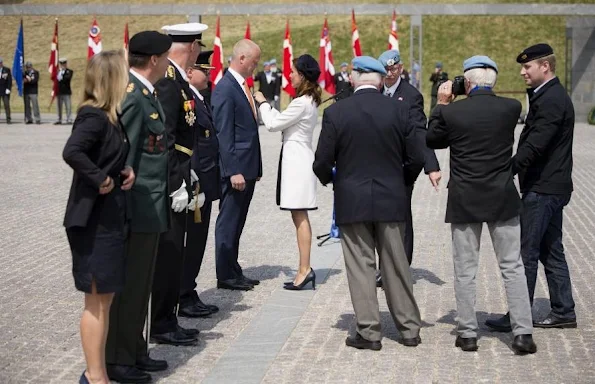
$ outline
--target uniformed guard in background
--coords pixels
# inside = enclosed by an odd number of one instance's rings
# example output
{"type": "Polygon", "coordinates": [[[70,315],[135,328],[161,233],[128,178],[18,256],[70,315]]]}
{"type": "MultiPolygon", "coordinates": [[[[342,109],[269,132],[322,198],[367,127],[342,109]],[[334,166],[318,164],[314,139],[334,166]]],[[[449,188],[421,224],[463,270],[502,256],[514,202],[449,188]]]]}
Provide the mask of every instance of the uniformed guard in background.
{"type": "Polygon", "coordinates": [[[167,53],[172,43],[171,38],[156,31],[145,31],[132,36],[129,46],[130,81],[127,88],[127,96],[122,106],[121,123],[129,138],[130,149],[126,164],[132,167],[137,176],[136,181],[129,193],[127,206],[130,229],[127,247],[125,285],[121,293],[116,294],[110,312],[110,319],[106,350],[107,373],[110,379],[115,381],[142,383],[151,381],[151,376],[144,371],[159,371],[167,368],[167,362],[150,359],[142,332],[147,313],[160,234],[169,229],[169,208],[167,171],[168,167],[168,152],[164,112],[154,92],[154,84],[162,78],[169,63],[167,53]]]}
{"type": "Polygon", "coordinates": [[[211,215],[212,203],[220,198],[220,174],[218,162],[219,148],[210,105],[202,95],[202,91],[208,88],[209,71],[214,68],[208,62],[213,51],[207,51],[200,54],[195,65],[187,71],[191,89],[195,95],[197,122],[198,129],[195,133],[194,150],[191,163],[192,169],[199,180],[193,187],[195,194],[190,204],[187,220],[188,232],[186,249],[180,294],[180,304],[179,315],[187,317],[205,317],[220,310],[217,306],[203,303],[195,289],[197,287],[196,280],[199,274],[206,246],[211,215]],[[194,211],[199,208],[199,212],[194,211]]]}
{"type": "Polygon", "coordinates": [[[193,182],[190,171],[191,159],[193,152],[197,118],[193,93],[189,86],[186,69],[195,63],[203,45],[201,41],[202,33],[209,27],[200,23],[184,23],[161,28],[172,38],[173,43],[169,53],[169,63],[165,77],[156,84],[157,96],[163,107],[166,118],[167,143],[169,151],[169,185],[172,213],[171,229],[160,238],[153,287],[151,338],[154,342],[175,345],[191,345],[197,342],[199,331],[195,329],[185,329],[179,326],[176,313],[179,296],[184,254],[186,223],[186,210],[192,194],[191,187],[193,182]]]}

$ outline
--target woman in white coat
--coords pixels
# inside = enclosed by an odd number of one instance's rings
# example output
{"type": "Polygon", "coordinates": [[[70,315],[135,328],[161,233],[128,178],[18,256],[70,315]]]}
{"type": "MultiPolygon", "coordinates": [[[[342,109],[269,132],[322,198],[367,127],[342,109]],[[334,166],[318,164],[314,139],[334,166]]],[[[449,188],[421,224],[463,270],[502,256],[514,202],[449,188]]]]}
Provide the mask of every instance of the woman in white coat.
{"type": "Polygon", "coordinates": [[[296,92],[296,98],[292,100],[285,111],[279,112],[268,103],[262,93],[258,92],[253,96],[258,103],[262,119],[267,129],[271,132],[282,132],[282,140],[283,144],[279,164],[277,187],[277,203],[281,209],[290,211],[296,230],[300,261],[298,273],[293,281],[285,284],[284,288],[291,290],[301,290],[310,282],[315,290],[315,274],[310,265],[310,253],[312,238],[312,233],[307,211],[317,209],[316,198],[316,190],[317,180],[312,168],[314,153],[312,147],[314,130],[317,122],[318,114],[317,108],[321,101],[321,90],[317,83],[320,72],[319,63],[311,56],[306,54],[301,56],[294,62],[290,76],[290,81],[296,92]]]}

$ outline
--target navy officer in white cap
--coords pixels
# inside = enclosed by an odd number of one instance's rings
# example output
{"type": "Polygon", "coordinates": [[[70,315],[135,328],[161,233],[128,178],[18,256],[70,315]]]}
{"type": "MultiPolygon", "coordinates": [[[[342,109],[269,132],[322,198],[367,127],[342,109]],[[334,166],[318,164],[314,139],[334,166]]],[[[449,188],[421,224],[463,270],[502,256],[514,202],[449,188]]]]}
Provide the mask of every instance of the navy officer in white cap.
{"type": "Polygon", "coordinates": [[[475,311],[476,295],[476,279],[483,222],[487,223],[504,283],[514,338],[511,348],[518,354],[535,353],[537,348],[532,338],[533,329],[532,318],[524,266],[521,257],[521,227],[519,219],[521,202],[513,181],[512,154],[515,139],[514,134],[521,108],[519,100],[496,96],[493,90],[497,80],[498,68],[495,62],[486,56],[474,56],[464,61],[464,91],[468,98],[451,104],[457,91],[453,89],[453,81],[448,81],[438,87],[438,102],[431,115],[426,139],[429,147],[439,149],[450,147],[450,173],[445,221],[451,224],[452,243],[454,267],[454,286],[457,306],[458,336],[454,345],[465,351],[477,351],[478,324],[475,311]]]}
{"type": "Polygon", "coordinates": [[[353,95],[328,107],[324,112],[322,127],[313,165],[314,172],[323,185],[333,182],[337,224],[341,232],[342,245],[351,297],[357,321],[356,335],[346,338],[346,345],[359,349],[380,350],[382,334],[375,279],[376,252],[378,252],[388,305],[393,319],[403,338],[401,342],[407,346],[416,347],[421,341],[419,335],[421,323],[420,313],[413,292],[413,282],[403,242],[408,201],[404,180],[419,173],[424,163],[424,155],[416,136],[416,130],[411,120],[408,105],[396,103],[379,92],[386,69],[377,59],[366,56],[353,58],[351,76],[355,90],[353,95]],[[333,167],[336,167],[336,175],[333,181],[333,167]]]}
{"type": "Polygon", "coordinates": [[[187,207],[192,197],[193,184],[198,182],[198,177],[191,170],[191,160],[193,153],[194,135],[197,128],[195,105],[195,100],[189,85],[186,70],[195,64],[202,47],[202,33],[209,27],[200,23],[185,23],[161,27],[173,40],[168,57],[170,63],[163,78],[155,84],[156,94],[164,110],[169,156],[169,173],[168,188],[171,210],[171,229],[160,236],[152,292],[152,309],[151,340],[158,343],[177,345],[193,345],[198,339],[198,329],[184,329],[178,325],[177,312],[184,255],[183,250],[187,207]]]}

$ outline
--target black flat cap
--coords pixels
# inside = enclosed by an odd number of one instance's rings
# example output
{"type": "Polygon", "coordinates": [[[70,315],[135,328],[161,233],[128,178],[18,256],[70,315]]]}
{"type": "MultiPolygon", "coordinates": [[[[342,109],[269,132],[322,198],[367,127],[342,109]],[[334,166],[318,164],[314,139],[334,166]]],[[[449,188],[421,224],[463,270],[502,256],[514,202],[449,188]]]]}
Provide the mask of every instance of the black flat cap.
{"type": "Polygon", "coordinates": [[[210,65],[209,60],[210,60],[210,56],[213,54],[213,50],[202,51],[198,56],[198,57],[194,66],[195,68],[206,69],[214,69],[214,67],[210,65]]]}
{"type": "Polygon", "coordinates": [[[168,51],[172,44],[172,39],[167,35],[154,31],[143,31],[136,34],[130,39],[129,46],[129,52],[132,54],[145,56],[160,55],[168,51]]]}
{"type": "Polygon", "coordinates": [[[516,61],[521,64],[525,63],[544,57],[551,55],[554,53],[552,48],[549,44],[541,43],[529,47],[519,54],[516,61]]]}
{"type": "Polygon", "coordinates": [[[303,74],[306,79],[312,82],[317,82],[321,72],[318,62],[309,54],[304,54],[299,57],[295,63],[295,67],[299,72],[303,74]]]}

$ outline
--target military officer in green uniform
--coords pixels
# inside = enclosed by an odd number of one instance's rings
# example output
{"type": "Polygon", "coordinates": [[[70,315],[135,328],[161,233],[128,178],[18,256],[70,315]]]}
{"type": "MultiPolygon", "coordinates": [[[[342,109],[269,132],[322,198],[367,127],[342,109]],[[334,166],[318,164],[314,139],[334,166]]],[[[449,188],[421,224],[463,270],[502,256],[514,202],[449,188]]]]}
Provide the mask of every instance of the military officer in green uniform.
{"type": "Polygon", "coordinates": [[[202,33],[209,27],[200,23],[185,23],[161,27],[172,38],[173,43],[169,53],[169,63],[165,77],[156,84],[159,99],[163,107],[166,118],[167,143],[169,150],[169,191],[171,199],[172,217],[170,230],[160,238],[152,294],[151,340],[157,343],[175,345],[192,345],[197,342],[199,330],[195,329],[185,329],[178,324],[177,311],[184,255],[184,239],[187,228],[186,221],[186,211],[192,195],[192,184],[197,181],[195,177],[191,177],[191,158],[194,152],[194,134],[198,128],[196,114],[196,104],[186,76],[186,69],[194,65],[203,45],[201,41],[202,33]]]}
{"type": "Polygon", "coordinates": [[[155,371],[167,369],[167,362],[150,359],[142,332],[147,313],[160,234],[166,232],[170,226],[167,171],[168,167],[168,152],[164,112],[155,94],[154,85],[163,77],[169,64],[168,52],[172,43],[171,38],[156,31],[143,31],[132,37],[129,44],[130,80],[127,89],[127,96],[122,106],[121,123],[127,134],[130,142],[130,149],[126,164],[132,167],[138,177],[128,196],[129,237],[127,246],[126,279],[123,291],[115,296],[111,309],[106,351],[107,372],[110,379],[121,382],[145,383],[151,381],[151,376],[143,371],[155,371]]]}

